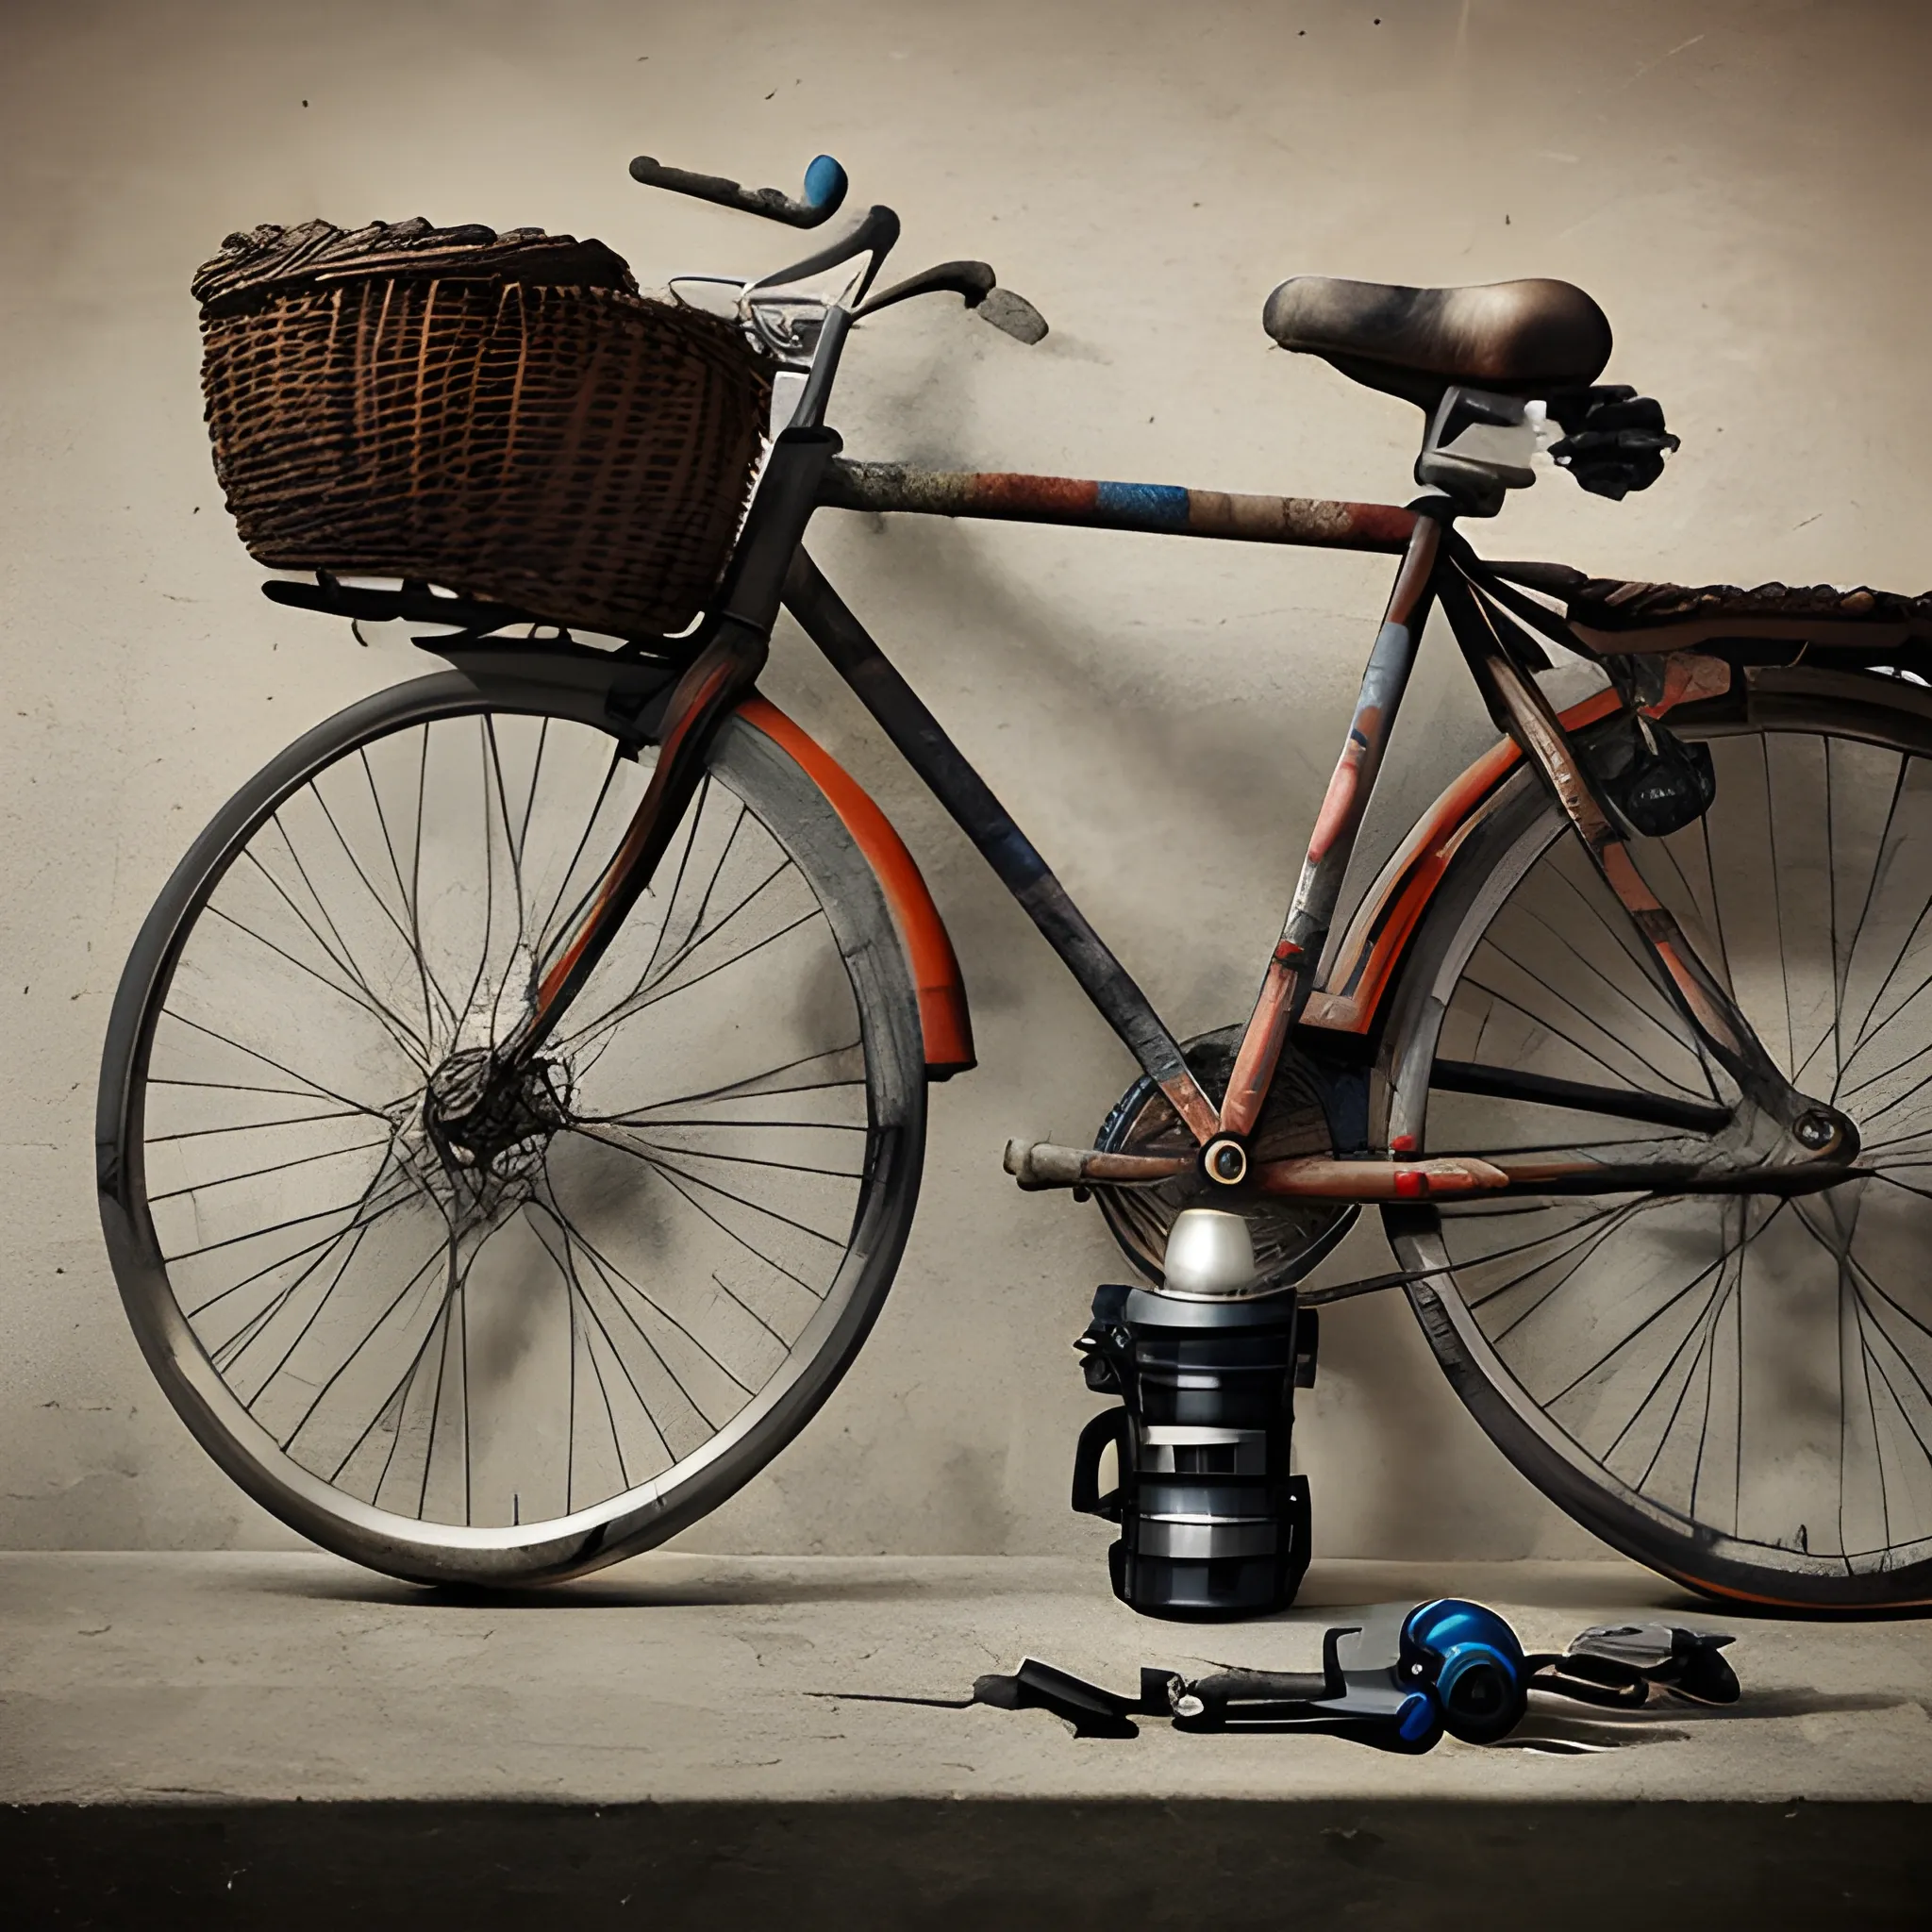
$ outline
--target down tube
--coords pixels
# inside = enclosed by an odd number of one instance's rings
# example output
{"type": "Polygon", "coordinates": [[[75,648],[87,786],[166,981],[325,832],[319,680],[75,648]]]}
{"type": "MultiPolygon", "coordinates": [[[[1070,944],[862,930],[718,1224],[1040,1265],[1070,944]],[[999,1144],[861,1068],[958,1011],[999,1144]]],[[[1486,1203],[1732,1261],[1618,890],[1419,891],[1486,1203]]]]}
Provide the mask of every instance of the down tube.
{"type": "Polygon", "coordinates": [[[784,594],[787,608],[856,692],[925,784],[969,837],[1060,958],[1093,1005],[1159,1087],[1199,1141],[1206,1142],[1215,1130],[1217,1112],[1188,1069],[1180,1048],[1137,984],[1079,911],[1057,877],[974,769],[801,547],[795,554],[784,594]]]}
{"type": "Polygon", "coordinates": [[[1219,1115],[1221,1130],[1243,1137],[1251,1131],[1268,1093],[1290,1028],[1309,993],[1350,858],[1417,651],[1431,600],[1442,525],[1430,516],[1418,518],[1368,662],[1350,728],[1322,805],[1282,935],[1269,961],[1219,1115]]]}

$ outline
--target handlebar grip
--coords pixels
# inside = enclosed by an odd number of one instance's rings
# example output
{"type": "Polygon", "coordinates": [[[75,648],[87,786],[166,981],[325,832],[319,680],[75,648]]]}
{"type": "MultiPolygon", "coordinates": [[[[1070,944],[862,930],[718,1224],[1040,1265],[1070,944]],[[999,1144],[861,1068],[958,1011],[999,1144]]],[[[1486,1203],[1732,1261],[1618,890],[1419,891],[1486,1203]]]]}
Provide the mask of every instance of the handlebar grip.
{"type": "Polygon", "coordinates": [[[748,189],[733,180],[667,166],[647,156],[637,157],[629,163],[629,173],[639,183],[664,189],[803,228],[815,227],[828,219],[842,204],[850,184],[844,169],[833,157],[820,154],[805,171],[802,198],[795,201],[774,188],[748,189]]]}

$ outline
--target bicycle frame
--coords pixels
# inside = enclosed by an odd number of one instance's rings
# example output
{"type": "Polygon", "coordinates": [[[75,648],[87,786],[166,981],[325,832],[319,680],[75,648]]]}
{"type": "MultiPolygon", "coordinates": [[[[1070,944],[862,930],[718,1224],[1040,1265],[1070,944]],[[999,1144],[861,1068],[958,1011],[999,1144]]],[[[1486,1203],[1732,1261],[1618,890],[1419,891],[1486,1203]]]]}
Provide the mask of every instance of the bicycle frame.
{"type": "MultiPolygon", "coordinates": [[[[1259,1115],[1289,1032],[1297,1024],[1361,1038],[1371,1033],[1396,965],[1469,817],[1524,759],[1555,796],[1632,921],[1680,1009],[1752,1105],[1797,1140],[1747,1166],[1752,1187],[1810,1188],[1857,1147],[1849,1124],[1791,1088],[1774,1069],[1727,991],[1631,863],[1624,838],[1570,743],[1569,730],[1618,710],[1623,700],[1608,691],[1558,720],[1525,670],[1508,612],[1489,599],[1485,569],[1452,533],[1453,505],[1440,498],[1407,507],[1259,497],[1066,478],[921,472],[902,466],[835,463],[827,474],[826,501],[840,508],[1052,523],[1391,553],[1402,557],[1344,742],[1319,812],[1280,939],[1268,960],[1225,1095],[1218,1108],[1199,1088],[1151,1005],[1080,915],[1058,879],[802,552],[787,585],[787,605],[985,856],[1191,1131],[1208,1177],[1232,1185],[1248,1179],[1243,1141],[1259,1115]],[[1366,905],[1325,978],[1318,971],[1348,866],[1429,612],[1439,601],[1507,741],[1457,784],[1416,831],[1366,905]]],[[[1741,1186],[1735,1160],[1720,1173],[1696,1162],[1636,1171],[1589,1161],[1503,1163],[1450,1157],[1419,1162],[1413,1143],[1390,1147],[1397,1162],[1277,1162],[1252,1176],[1264,1191],[1334,1198],[1407,1199],[1513,1187],[1611,1192],[1636,1185],[1741,1186]]],[[[1525,1082],[1523,1095],[1708,1134],[1729,1124],[1731,1112],[1569,1083],[1525,1082]]],[[[1651,715],[1727,689],[1731,673],[1720,658],[1674,659],[1651,715]]],[[[1178,1168],[1125,1156],[1088,1156],[1059,1182],[1154,1180],[1178,1168]]]]}
{"type": "MultiPolygon", "coordinates": [[[[1440,496],[1405,508],[1005,474],[963,474],[839,461],[835,434],[812,426],[781,433],[714,615],[664,709],[658,770],[587,921],[542,974],[536,1005],[511,1053],[535,1052],[644,884],[692,790],[710,729],[752,698],[781,599],[983,856],[1186,1125],[1200,1150],[1193,1160],[1049,1149],[1019,1176],[1025,1185],[1120,1185],[1168,1179],[1195,1164],[1210,1185],[1317,1199],[1406,1201],[1495,1191],[1808,1191],[1844,1178],[1858,1142],[1849,1121],[1784,1080],[1719,978],[1641,878],[1616,822],[1571,742],[1570,730],[1624,704],[1613,691],[1558,719],[1529,673],[1537,649],[1518,617],[1535,615],[1454,532],[1455,503],[1440,496]],[[1267,962],[1224,1097],[1217,1106],[1195,1078],[1175,1038],[1025,835],[805,552],[804,528],[817,507],[1031,522],[1395,554],[1400,560],[1345,739],[1312,831],[1282,933],[1267,962]],[[1749,1115],[1746,1152],[1639,1167],[1542,1158],[1531,1162],[1418,1153],[1408,1135],[1381,1160],[1324,1158],[1249,1164],[1247,1145],[1291,1030],[1362,1040],[1371,1035],[1407,944],[1465,825],[1521,761],[1539,774],[1625,911],[1680,1012],[1740,1091],[1743,1111],[1524,1075],[1515,1095],[1713,1136],[1749,1115]],[[1411,836],[1322,974],[1339,897],[1429,613],[1440,604],[1507,742],[1457,783],[1411,836]]],[[[1652,715],[1727,688],[1731,672],[1722,659],[1687,654],[1673,661],[1652,715]]],[[[1583,655],[1597,655],[1559,619],[1543,611],[1538,627],[1560,625],[1583,655]]],[[[1493,1069],[1474,1091],[1501,1093],[1493,1069]]]]}

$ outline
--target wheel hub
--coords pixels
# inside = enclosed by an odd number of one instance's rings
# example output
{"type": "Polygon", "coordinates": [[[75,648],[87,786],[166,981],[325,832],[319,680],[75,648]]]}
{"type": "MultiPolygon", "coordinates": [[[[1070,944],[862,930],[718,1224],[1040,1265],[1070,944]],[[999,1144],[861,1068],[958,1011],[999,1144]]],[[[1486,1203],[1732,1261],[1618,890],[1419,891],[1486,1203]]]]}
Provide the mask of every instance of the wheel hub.
{"type": "Polygon", "coordinates": [[[500,1061],[490,1048],[470,1048],[452,1053],[431,1075],[424,1097],[425,1126],[445,1167],[454,1172],[493,1171],[505,1179],[532,1166],[554,1133],[568,1122],[572,1084],[561,1061],[540,1058],[522,1064],[500,1061]]]}
{"type": "MultiPolygon", "coordinates": [[[[1260,1117],[1247,1136],[1219,1135],[1203,1150],[1151,1079],[1137,1081],[1102,1125],[1094,1144],[1103,1151],[1197,1157],[1187,1174],[1157,1187],[1095,1191],[1110,1230],[1138,1268],[1153,1281],[1160,1278],[1168,1231],[1177,1214],[1190,1206],[1236,1205],[1249,1222],[1260,1276],[1277,1286],[1298,1278],[1339,1241],[1359,1213],[1356,1204],[1279,1199],[1252,1193],[1253,1169],[1267,1161],[1333,1155],[1339,1142],[1331,1113],[1342,1120],[1342,1145],[1355,1147],[1366,1133],[1366,1080],[1360,1079],[1358,1102],[1353,1074],[1318,1067],[1290,1041],[1260,1117]]],[[[1187,1062],[1211,1101],[1224,1093],[1245,1029],[1238,1024],[1183,1042],[1187,1062]]]]}
{"type": "Polygon", "coordinates": [[[1849,1164],[1860,1153],[1861,1141],[1856,1123],[1835,1108],[1820,1106],[1804,1113],[1791,1124],[1791,1137],[1815,1159],[1829,1155],[1849,1164]]]}
{"type": "Polygon", "coordinates": [[[1250,1168],[1246,1148],[1239,1138],[1223,1134],[1204,1148],[1201,1162],[1202,1173],[1210,1183],[1223,1188],[1238,1188],[1246,1178],[1250,1168]]]}

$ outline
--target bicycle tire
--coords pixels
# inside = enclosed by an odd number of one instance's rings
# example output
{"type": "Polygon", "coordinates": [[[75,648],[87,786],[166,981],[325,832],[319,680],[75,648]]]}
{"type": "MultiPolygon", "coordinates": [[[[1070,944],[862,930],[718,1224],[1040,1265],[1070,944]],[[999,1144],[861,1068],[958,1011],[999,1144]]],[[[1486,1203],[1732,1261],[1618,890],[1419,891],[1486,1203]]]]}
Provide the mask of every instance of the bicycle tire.
{"type": "MultiPolygon", "coordinates": [[[[1785,1071],[1830,1087],[1865,1139],[1861,1162],[1882,1173],[1774,1210],[1771,1197],[1633,1196],[1389,1208],[1384,1223],[1405,1269],[1438,1271],[1407,1290],[1430,1345],[1469,1410],[1513,1464],[1571,1516],[1616,1550],[1711,1596],[1812,1609],[1861,1610],[1932,1602],[1932,1301],[1873,1271],[1932,1247],[1920,1080],[1932,975],[1922,969],[1932,888],[1932,692],[1886,675],[1804,669],[1739,672],[1733,695],[1672,713],[1672,727],[1712,745],[1719,789],[1709,817],[1665,841],[1637,840],[1632,854],[1659,896],[1716,932],[1722,971],[1785,1071]],[[1838,1495],[1830,1496],[1830,1374],[1821,1366],[1825,1298],[1815,1251],[1828,1258],[1836,1283],[1838,1495]],[[1744,837],[1757,788],[1772,836],[1768,862],[1744,837]],[[1809,787],[1825,803],[1823,819],[1778,802],[1809,787]],[[1785,996],[1779,1013],[1767,960],[1774,956],[1785,996]],[[1846,1334],[1856,1335],[1862,1374],[1850,1374],[1846,1334]]],[[[1530,772],[1517,773],[1464,841],[1410,947],[1387,1033],[1388,1128],[1436,1153],[1574,1144],[1577,1114],[1433,1088],[1437,1058],[1494,1063],[1643,1089],[1667,1073],[1691,1099],[1702,1058],[1564,821],[1530,772]],[[1559,982],[1590,990],[1600,1010],[1557,997],[1559,982]],[[1596,891],[1596,926],[1577,909],[1596,891]]],[[[1659,1130],[1591,1116],[1604,1146],[1647,1144],[1659,1130]]]]}
{"type": "Polygon", "coordinates": [[[872,869],[816,785],[774,741],[739,718],[719,731],[667,898],[676,848],[597,973],[632,972],[658,899],[657,937],[636,987],[598,1013],[595,977],[566,1018],[592,1014],[541,1076],[564,1096],[478,1179],[430,1157],[425,1110],[343,1084],[329,1115],[284,1035],[375,1081],[394,1063],[427,1083],[435,1052],[504,1028],[519,977],[544,939],[535,912],[557,873],[555,921],[602,862],[650,768],[650,747],[618,738],[600,693],[509,676],[444,673],[382,691],[310,730],[239,791],[179,864],[142,927],[120,982],[103,1061],[97,1127],[103,1227],[125,1305],[151,1369],[202,1447],[255,1499],[313,1541],[373,1569],[422,1584],[521,1585],[577,1575],[658,1543],[721,1504],[802,1429],[857,1354],[888,1291],[916,1208],[926,1114],[921,1032],[907,957],[872,869]],[[176,1278],[253,1260],[277,1225],[167,1257],[156,1223],[242,1214],[228,1202],[308,1187],[345,1160],[375,1172],[336,1240],[348,1256],[325,1290],[291,1258],[213,1297],[232,1322],[254,1295],[274,1306],[258,1335],[217,1339],[206,1300],[192,1317],[176,1278]],[[332,1476],[310,1440],[340,1445],[379,1334],[401,1363],[414,1330],[385,1314],[353,1350],[350,1315],[408,1228],[423,1234],[445,1285],[403,1385],[332,1476]],[[150,1170],[201,1159],[228,1134],[258,1146],[291,1127],[324,1151],[277,1166],[150,1191],[150,1170]],[[396,881],[377,871],[331,905],[309,878],[336,819],[380,825],[396,881]],[[466,943],[478,892],[453,880],[468,837],[501,884],[484,892],[475,985],[449,994],[428,962],[432,927],[466,943]],[[800,1064],[682,1092],[675,1082],[693,1055],[712,1055],[724,1074],[784,1040],[831,1038],[857,1021],[857,1036],[800,1064]],[[628,1274],[604,1249],[650,1238],[658,1257],[732,1257],[703,1289],[628,1274]],[[410,972],[371,960],[334,923],[353,899],[366,926],[423,973],[420,1015],[410,972]],[[316,1386],[324,1342],[347,1354],[287,1441],[260,1417],[316,1386]],[[283,1338],[250,1356],[275,1322],[294,1326],[307,1296],[317,1308],[252,1398],[245,1391],[283,1338]],[[469,737],[475,738],[482,831],[469,834],[441,797],[466,798],[469,737]],[[593,1112],[621,1083],[656,1077],[674,1097],[593,1112]],[[200,1126],[201,1106],[278,1110],[294,1118],[200,1126]],[[156,1074],[193,1049],[211,1057],[219,1080],[156,1074]],[[401,808],[420,739],[411,872],[401,808]],[[485,975],[514,897],[516,924],[500,981],[485,975]],[[460,1393],[461,1522],[457,1516],[450,1438],[460,1393]],[[724,907],[768,861],[777,881],[724,907]],[[284,923],[254,932],[247,891],[284,923]],[[683,887],[716,859],[696,913],[683,887]],[[360,1155],[325,1139],[374,1133],[360,1155]],[[678,1214],[673,1193],[719,1212],[678,1214]],[[671,1024],[648,1009],[679,995],[671,1024]],[[295,1099],[231,1099],[275,1088],[295,1099]]]}

